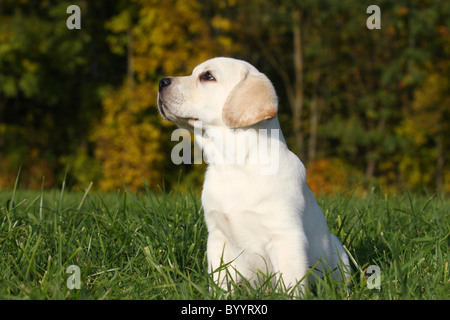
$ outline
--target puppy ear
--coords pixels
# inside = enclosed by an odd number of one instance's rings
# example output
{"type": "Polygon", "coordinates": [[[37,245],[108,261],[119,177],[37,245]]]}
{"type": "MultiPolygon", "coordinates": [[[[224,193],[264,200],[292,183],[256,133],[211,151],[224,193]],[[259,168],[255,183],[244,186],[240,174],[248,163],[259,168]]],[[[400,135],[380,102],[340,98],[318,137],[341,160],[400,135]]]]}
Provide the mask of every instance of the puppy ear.
{"type": "Polygon", "coordinates": [[[277,111],[278,101],[274,87],[266,76],[260,73],[254,74],[247,71],[243,76],[243,79],[233,88],[226,101],[223,110],[222,116],[225,124],[230,127],[244,127],[252,125],[265,120],[273,119],[276,115],[277,111]]]}

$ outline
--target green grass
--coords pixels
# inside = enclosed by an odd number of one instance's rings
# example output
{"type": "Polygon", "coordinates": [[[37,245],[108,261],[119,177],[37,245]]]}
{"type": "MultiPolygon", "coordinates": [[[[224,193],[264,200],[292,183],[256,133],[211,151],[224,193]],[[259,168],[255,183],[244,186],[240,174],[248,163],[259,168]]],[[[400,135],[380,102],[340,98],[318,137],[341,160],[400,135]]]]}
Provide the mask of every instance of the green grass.
{"type": "MultiPolygon", "coordinates": [[[[136,195],[131,193],[103,194],[92,192],[78,193],[68,192],[63,189],[56,191],[0,191],[0,299],[285,299],[292,298],[292,293],[282,289],[275,290],[268,280],[255,289],[247,284],[233,284],[233,291],[209,290],[210,286],[214,287],[207,272],[205,248],[207,235],[200,200],[192,194],[153,193],[149,191],[136,195]],[[71,274],[65,272],[70,265],[77,265],[80,269],[81,289],[68,290],[66,282],[71,274]]],[[[317,286],[306,291],[304,299],[450,299],[449,252],[449,235],[450,201],[440,196],[422,196],[405,193],[399,196],[373,191],[363,198],[345,194],[334,197],[317,197],[332,232],[338,235],[352,257],[353,276],[348,287],[327,277],[317,282],[317,286]],[[366,269],[370,265],[379,266],[381,273],[381,289],[368,289],[366,269]]]]}

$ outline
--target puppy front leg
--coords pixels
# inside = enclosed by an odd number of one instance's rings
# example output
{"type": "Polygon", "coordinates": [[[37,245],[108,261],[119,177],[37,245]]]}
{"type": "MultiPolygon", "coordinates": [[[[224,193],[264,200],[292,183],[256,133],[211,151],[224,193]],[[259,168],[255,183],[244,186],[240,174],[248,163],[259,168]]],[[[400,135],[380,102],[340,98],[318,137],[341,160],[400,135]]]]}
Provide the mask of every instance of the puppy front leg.
{"type": "Polygon", "coordinates": [[[227,290],[229,281],[232,280],[236,283],[238,280],[238,274],[237,276],[236,268],[232,262],[237,257],[232,257],[232,251],[231,245],[227,243],[227,240],[220,230],[216,229],[208,233],[207,248],[208,270],[212,277],[214,282],[222,289],[227,290]]]}
{"type": "Polygon", "coordinates": [[[277,280],[281,279],[287,290],[291,288],[301,281],[299,288],[303,294],[307,282],[306,275],[308,271],[308,265],[306,247],[300,236],[285,235],[278,240],[273,242],[273,248],[271,258],[274,268],[274,270],[277,274],[277,280]]]}

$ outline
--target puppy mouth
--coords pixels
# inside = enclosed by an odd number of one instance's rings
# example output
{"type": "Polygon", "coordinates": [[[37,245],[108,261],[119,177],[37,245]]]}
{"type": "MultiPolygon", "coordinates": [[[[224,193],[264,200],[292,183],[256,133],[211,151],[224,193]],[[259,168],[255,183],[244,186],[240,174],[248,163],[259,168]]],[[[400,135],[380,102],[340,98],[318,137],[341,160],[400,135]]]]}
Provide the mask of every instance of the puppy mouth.
{"type": "Polygon", "coordinates": [[[158,104],[157,102],[158,108],[160,113],[163,118],[164,119],[168,121],[172,121],[167,117],[166,112],[164,108],[164,103],[162,99],[160,98],[162,97],[158,97],[158,104]]]}
{"type": "Polygon", "coordinates": [[[161,97],[158,97],[158,108],[163,119],[176,123],[180,122],[185,123],[190,123],[193,121],[199,121],[199,119],[195,117],[186,117],[178,116],[171,112],[167,106],[164,102],[161,97]]]}
{"type": "Polygon", "coordinates": [[[180,125],[186,125],[194,127],[194,122],[200,121],[199,120],[198,118],[190,117],[176,117],[177,121],[173,121],[176,123],[180,125]]]}

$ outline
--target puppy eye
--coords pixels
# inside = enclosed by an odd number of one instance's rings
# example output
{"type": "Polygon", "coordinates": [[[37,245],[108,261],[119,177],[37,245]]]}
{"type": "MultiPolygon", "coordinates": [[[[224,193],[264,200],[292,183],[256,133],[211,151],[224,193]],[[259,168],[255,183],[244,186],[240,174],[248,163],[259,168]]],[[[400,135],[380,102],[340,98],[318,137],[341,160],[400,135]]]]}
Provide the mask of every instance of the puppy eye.
{"type": "Polygon", "coordinates": [[[201,81],[215,81],[215,79],[209,71],[202,73],[199,78],[200,78],[201,81]]]}

